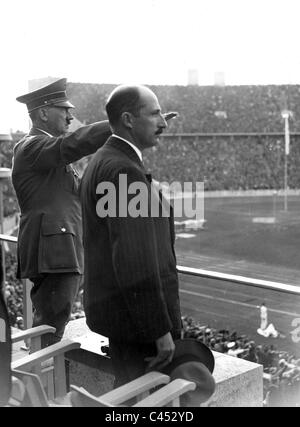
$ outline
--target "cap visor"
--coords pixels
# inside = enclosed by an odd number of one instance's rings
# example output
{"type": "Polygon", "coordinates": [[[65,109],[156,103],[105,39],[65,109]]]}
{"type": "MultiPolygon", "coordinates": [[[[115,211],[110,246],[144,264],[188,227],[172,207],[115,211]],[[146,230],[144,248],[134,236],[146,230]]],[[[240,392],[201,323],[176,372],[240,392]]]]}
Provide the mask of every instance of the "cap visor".
{"type": "Polygon", "coordinates": [[[70,108],[74,108],[76,107],[72,104],[71,103],[70,101],[60,101],[62,102],[57,102],[54,104],[51,105],[58,107],[70,108]]]}

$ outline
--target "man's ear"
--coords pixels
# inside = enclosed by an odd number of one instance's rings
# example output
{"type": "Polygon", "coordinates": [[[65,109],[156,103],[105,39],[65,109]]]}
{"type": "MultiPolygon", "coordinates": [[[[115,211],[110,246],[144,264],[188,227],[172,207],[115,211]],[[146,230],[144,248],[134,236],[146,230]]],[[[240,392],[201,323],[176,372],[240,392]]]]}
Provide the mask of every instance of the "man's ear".
{"type": "Polygon", "coordinates": [[[132,129],[133,125],[133,115],[129,112],[123,112],[121,116],[121,120],[123,125],[127,128],[128,128],[132,129]]]}
{"type": "Polygon", "coordinates": [[[48,109],[46,108],[39,108],[38,112],[40,120],[44,122],[47,122],[48,120],[48,109]]]}

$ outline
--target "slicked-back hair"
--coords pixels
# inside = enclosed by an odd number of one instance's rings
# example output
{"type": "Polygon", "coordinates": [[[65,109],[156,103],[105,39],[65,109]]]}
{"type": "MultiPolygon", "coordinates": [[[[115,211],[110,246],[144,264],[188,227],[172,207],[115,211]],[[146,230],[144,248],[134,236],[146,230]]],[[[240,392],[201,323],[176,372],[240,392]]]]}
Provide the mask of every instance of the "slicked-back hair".
{"type": "Polygon", "coordinates": [[[140,92],[138,86],[118,86],[110,95],[106,104],[106,110],[109,121],[112,126],[116,125],[120,121],[121,117],[124,112],[131,112],[134,116],[138,116],[142,106],[140,98],[140,92]]]}

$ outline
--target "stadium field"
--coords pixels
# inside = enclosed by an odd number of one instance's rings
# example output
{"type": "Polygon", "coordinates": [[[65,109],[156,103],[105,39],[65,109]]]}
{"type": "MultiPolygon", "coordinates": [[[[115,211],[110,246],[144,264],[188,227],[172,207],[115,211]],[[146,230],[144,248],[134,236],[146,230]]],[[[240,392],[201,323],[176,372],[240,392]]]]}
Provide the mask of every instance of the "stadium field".
{"type": "MultiPolygon", "coordinates": [[[[177,264],[181,265],[291,284],[297,286],[300,282],[300,197],[294,196],[288,198],[288,210],[284,211],[284,201],[282,197],[260,197],[242,197],[206,198],[204,205],[205,223],[202,229],[178,231],[176,242],[177,264]],[[185,238],[187,233],[194,237],[185,238]]],[[[300,297],[280,292],[249,286],[204,278],[187,276],[180,274],[180,296],[183,313],[191,316],[202,324],[218,329],[224,328],[246,334],[258,344],[273,344],[278,348],[300,356],[300,332],[297,343],[292,339],[293,321],[298,318],[300,326],[300,297]],[[264,338],[257,334],[260,321],[258,306],[265,301],[269,311],[269,319],[285,338],[264,338]]]]}
{"type": "Polygon", "coordinates": [[[176,250],[179,257],[190,257],[194,267],[207,268],[207,262],[210,267],[214,259],[219,271],[227,272],[228,267],[240,266],[237,274],[248,274],[252,272],[251,276],[261,278],[260,272],[264,271],[265,279],[274,280],[286,282],[291,276],[292,283],[297,284],[297,277],[300,272],[300,196],[289,196],[286,211],[284,209],[284,200],[282,196],[261,196],[257,197],[238,197],[204,198],[204,214],[205,222],[203,228],[196,230],[186,230],[184,232],[194,234],[192,238],[180,238],[181,233],[177,233],[176,250]],[[257,268],[258,275],[256,275],[255,268],[257,268]]]}
{"type": "Polygon", "coordinates": [[[189,276],[180,274],[180,299],[183,314],[190,316],[201,324],[213,329],[226,329],[232,332],[236,331],[239,335],[245,334],[249,339],[254,340],[256,344],[274,345],[278,350],[285,351],[300,357],[300,297],[275,291],[212,279],[189,276]],[[258,334],[257,330],[260,326],[260,315],[259,306],[264,301],[268,309],[268,323],[273,323],[275,328],[280,334],[277,338],[265,337],[258,334]]]}

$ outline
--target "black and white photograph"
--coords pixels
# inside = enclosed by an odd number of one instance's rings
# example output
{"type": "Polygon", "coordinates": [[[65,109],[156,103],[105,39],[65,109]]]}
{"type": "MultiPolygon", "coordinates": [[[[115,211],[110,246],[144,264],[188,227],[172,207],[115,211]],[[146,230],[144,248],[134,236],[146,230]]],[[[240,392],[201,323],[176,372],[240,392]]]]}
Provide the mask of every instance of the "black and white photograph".
{"type": "Polygon", "coordinates": [[[300,0],[84,0],[13,0],[1,2],[0,137],[0,407],[102,407],[100,421],[137,424],[156,422],[200,423],[200,407],[300,407],[300,52],[300,0]]]}

